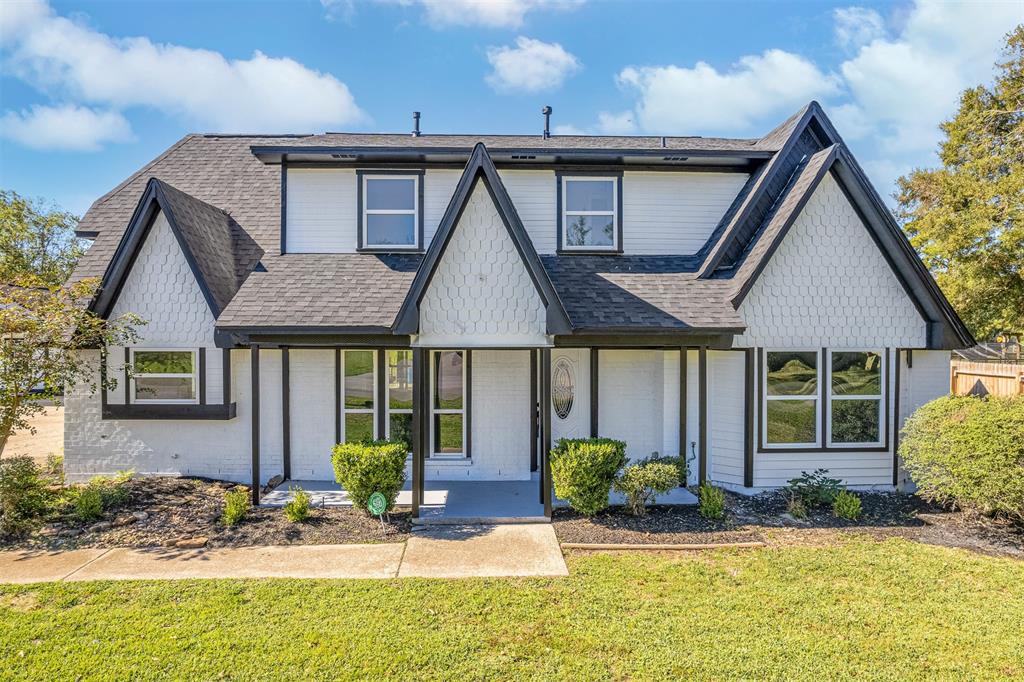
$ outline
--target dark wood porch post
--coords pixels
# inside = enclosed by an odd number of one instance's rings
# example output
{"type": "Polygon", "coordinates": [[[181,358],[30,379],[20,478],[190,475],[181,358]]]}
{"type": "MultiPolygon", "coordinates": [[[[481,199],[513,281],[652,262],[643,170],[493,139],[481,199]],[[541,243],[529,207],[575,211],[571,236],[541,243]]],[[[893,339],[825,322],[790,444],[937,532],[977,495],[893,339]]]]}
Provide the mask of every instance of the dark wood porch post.
{"type": "Polygon", "coordinates": [[[552,514],[552,483],[550,461],[551,439],[551,416],[550,412],[551,394],[551,353],[550,348],[541,348],[540,353],[540,386],[541,438],[542,451],[541,456],[542,467],[541,472],[541,501],[544,506],[544,515],[550,518],[552,514]]]}
{"type": "Polygon", "coordinates": [[[412,518],[419,518],[419,509],[422,502],[423,482],[423,459],[425,455],[425,443],[429,429],[425,428],[425,414],[429,413],[429,407],[424,400],[427,394],[429,384],[426,371],[425,349],[415,347],[412,351],[413,359],[412,451],[412,518]]]}
{"type": "Polygon", "coordinates": [[[250,349],[251,353],[251,431],[251,496],[253,505],[258,505],[260,498],[260,390],[259,359],[260,347],[256,344],[252,344],[250,349]]]}

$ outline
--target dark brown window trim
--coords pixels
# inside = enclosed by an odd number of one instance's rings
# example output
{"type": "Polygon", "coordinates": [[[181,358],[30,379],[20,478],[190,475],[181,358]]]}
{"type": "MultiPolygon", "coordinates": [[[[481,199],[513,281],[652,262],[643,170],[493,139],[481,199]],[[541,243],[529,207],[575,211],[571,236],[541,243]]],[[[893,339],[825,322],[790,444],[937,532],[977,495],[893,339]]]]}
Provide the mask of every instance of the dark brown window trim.
{"type": "Polygon", "coordinates": [[[209,404],[205,405],[195,404],[132,404],[120,405],[108,403],[102,410],[102,419],[107,420],[219,420],[224,421],[234,419],[237,415],[236,402],[224,404],[209,404]]]}
{"type": "MultiPolygon", "coordinates": [[[[758,379],[756,392],[757,408],[757,454],[824,453],[883,453],[890,452],[890,383],[888,374],[889,366],[890,349],[885,347],[882,360],[886,368],[883,396],[882,418],[880,426],[885,433],[882,446],[876,445],[860,446],[856,444],[815,446],[803,447],[796,445],[779,444],[775,447],[765,447],[764,420],[764,372],[767,348],[760,348],[757,353],[758,379]]],[[[826,368],[828,357],[828,347],[821,348],[821,363],[822,389],[819,400],[823,401],[821,405],[821,422],[818,426],[823,443],[825,439],[828,414],[828,408],[824,401],[828,401],[826,382],[830,381],[830,368],[826,368]]]]}
{"type": "Polygon", "coordinates": [[[620,255],[624,253],[623,236],[623,171],[608,170],[608,171],[583,170],[579,171],[555,171],[556,187],[556,255],[620,255]],[[563,249],[563,177],[569,177],[578,176],[583,177],[587,176],[612,178],[616,179],[616,248],[575,249],[563,249]]]}
{"type": "Polygon", "coordinates": [[[375,254],[397,253],[416,254],[425,252],[424,235],[424,199],[425,169],[371,169],[361,168],[356,170],[357,192],[357,251],[361,253],[375,254]],[[417,176],[418,180],[417,185],[416,244],[412,246],[383,247],[377,246],[364,246],[364,235],[363,210],[364,198],[363,194],[364,179],[366,175],[373,176],[394,175],[417,176]]]}

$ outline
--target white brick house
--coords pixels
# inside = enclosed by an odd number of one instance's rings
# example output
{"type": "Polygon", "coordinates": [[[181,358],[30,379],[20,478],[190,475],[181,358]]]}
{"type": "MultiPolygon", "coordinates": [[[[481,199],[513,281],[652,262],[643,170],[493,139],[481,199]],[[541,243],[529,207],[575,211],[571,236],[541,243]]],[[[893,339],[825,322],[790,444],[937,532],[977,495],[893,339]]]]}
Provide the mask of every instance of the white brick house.
{"type": "Polygon", "coordinates": [[[71,394],[67,403],[65,465],[71,479],[130,468],[141,473],[198,475],[260,484],[279,474],[289,479],[331,479],[330,448],[336,442],[370,437],[404,439],[410,446],[411,501],[417,510],[431,481],[533,481],[550,515],[551,489],[545,454],[556,438],[601,435],[625,440],[630,458],[679,454],[691,460],[689,484],[708,481],[745,493],[778,486],[801,472],[823,467],[852,487],[890,488],[904,483],[896,454],[899,425],[917,406],[948,391],[949,350],[972,345],[970,337],[818,105],[813,102],[763,138],[385,135],[335,134],[278,137],[188,136],[91,206],[79,229],[96,240],[74,276],[103,278],[93,309],[105,317],[132,310],[150,321],[137,347],[93,352],[99,370],[124,380],[103,395],[71,394]]]}

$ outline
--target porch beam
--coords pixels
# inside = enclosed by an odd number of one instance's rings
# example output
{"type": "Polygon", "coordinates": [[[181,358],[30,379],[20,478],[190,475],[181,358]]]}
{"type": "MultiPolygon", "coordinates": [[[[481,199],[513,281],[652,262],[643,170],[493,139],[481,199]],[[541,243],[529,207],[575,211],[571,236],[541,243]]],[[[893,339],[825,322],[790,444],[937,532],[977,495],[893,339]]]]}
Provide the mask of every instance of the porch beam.
{"type": "Polygon", "coordinates": [[[707,442],[708,389],[707,382],[707,346],[700,346],[698,353],[699,408],[699,481],[701,485],[707,482],[707,465],[708,461],[707,442]]]}
{"type": "Polygon", "coordinates": [[[423,479],[423,459],[425,451],[424,445],[429,430],[425,428],[424,416],[428,411],[424,399],[427,395],[429,382],[426,373],[426,351],[422,348],[414,348],[412,352],[413,358],[412,448],[412,518],[418,518],[422,501],[423,479]]]}
{"type": "Polygon", "coordinates": [[[541,441],[542,447],[541,459],[542,463],[541,481],[542,485],[541,494],[541,501],[544,506],[544,513],[549,519],[552,515],[552,485],[550,461],[551,437],[551,417],[550,413],[551,391],[551,352],[549,347],[540,349],[540,362],[541,366],[540,381],[541,396],[540,394],[541,425],[542,437],[541,441]]]}
{"type": "Polygon", "coordinates": [[[291,454],[290,450],[291,440],[290,417],[290,372],[289,351],[288,347],[282,347],[282,416],[283,420],[282,427],[283,478],[288,481],[291,477],[291,454]]]}
{"type": "Polygon", "coordinates": [[[599,347],[592,347],[589,352],[590,360],[590,436],[596,439],[599,435],[599,347]]]}
{"type": "Polygon", "coordinates": [[[251,359],[251,443],[251,497],[253,505],[258,505],[260,498],[260,376],[260,348],[258,344],[253,344],[250,349],[251,359]]]}

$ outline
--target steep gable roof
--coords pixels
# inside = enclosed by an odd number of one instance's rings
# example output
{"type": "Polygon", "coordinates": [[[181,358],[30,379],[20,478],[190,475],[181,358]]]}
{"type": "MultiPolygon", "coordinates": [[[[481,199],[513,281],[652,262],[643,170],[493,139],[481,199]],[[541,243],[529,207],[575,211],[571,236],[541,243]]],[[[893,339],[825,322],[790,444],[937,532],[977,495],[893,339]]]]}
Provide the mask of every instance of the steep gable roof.
{"type": "Polygon", "coordinates": [[[477,143],[464,169],[451,200],[401,307],[393,329],[395,333],[406,334],[416,333],[419,328],[419,306],[472,194],[478,182],[483,182],[499,215],[513,242],[547,311],[547,329],[549,334],[563,334],[572,331],[569,319],[561,302],[483,143],[477,143]]]}
{"type": "Polygon", "coordinates": [[[928,347],[948,349],[974,345],[974,339],[940,290],[891,214],[845,146],[838,142],[800,161],[782,195],[737,262],[737,267],[727,276],[733,287],[730,301],[738,308],[825,176],[832,173],[904,289],[928,324],[928,347]]]}
{"type": "Polygon", "coordinates": [[[234,296],[263,253],[229,215],[220,209],[197,199],[155,178],[151,177],[101,281],[101,289],[91,308],[103,317],[109,314],[131,269],[133,262],[159,212],[163,213],[198,283],[214,317],[218,317],[234,296]]]}

